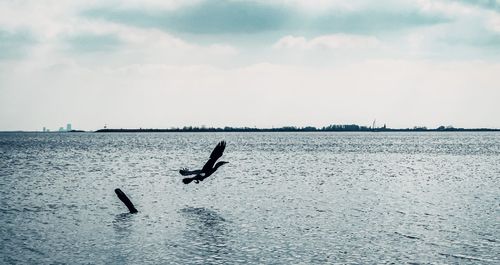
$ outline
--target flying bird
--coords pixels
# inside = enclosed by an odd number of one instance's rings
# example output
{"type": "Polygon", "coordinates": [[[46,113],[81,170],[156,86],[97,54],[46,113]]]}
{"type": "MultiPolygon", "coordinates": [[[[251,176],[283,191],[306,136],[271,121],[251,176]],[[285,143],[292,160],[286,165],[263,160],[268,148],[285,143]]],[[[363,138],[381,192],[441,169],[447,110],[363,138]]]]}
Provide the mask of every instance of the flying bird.
{"type": "Polygon", "coordinates": [[[205,164],[201,170],[193,170],[191,171],[186,168],[181,169],[179,172],[182,176],[195,175],[194,177],[189,177],[182,180],[184,184],[188,184],[193,181],[196,183],[198,183],[211,175],[221,166],[230,162],[222,161],[216,162],[223,154],[226,145],[226,141],[220,141],[217,145],[212,152],[209,160],[205,164]]]}

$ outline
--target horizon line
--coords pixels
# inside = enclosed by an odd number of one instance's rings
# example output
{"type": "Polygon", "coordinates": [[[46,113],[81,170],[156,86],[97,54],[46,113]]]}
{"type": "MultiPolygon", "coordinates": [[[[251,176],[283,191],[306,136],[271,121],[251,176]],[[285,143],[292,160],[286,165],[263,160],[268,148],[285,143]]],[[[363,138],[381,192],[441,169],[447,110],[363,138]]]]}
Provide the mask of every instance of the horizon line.
{"type": "MultiPolygon", "coordinates": [[[[473,128],[475,127],[468,128],[448,126],[439,126],[436,128],[429,128],[425,126],[418,126],[403,128],[390,128],[385,126],[381,127],[363,126],[355,124],[334,124],[322,127],[308,126],[288,126],[265,128],[267,127],[250,127],[246,126],[242,127],[236,127],[226,126],[222,127],[190,126],[163,128],[103,128],[95,130],[81,130],[75,129],[68,131],[67,130],[61,131],[44,131],[50,133],[81,132],[156,132],[330,132],[371,132],[375,131],[379,132],[416,131],[420,132],[425,131],[435,132],[450,131],[500,131],[500,128],[491,128],[485,127],[473,128]]],[[[43,131],[21,130],[8,130],[0,132],[4,133],[27,132],[45,132],[43,131]]]]}

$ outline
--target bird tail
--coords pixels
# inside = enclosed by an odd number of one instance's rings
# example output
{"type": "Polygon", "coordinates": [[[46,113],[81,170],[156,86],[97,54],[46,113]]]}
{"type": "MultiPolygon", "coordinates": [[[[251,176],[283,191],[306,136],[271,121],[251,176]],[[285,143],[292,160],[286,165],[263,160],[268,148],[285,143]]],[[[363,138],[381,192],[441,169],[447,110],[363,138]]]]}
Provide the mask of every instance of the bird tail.
{"type": "Polygon", "coordinates": [[[185,184],[188,184],[192,182],[194,179],[195,178],[185,178],[181,181],[185,184]]]}

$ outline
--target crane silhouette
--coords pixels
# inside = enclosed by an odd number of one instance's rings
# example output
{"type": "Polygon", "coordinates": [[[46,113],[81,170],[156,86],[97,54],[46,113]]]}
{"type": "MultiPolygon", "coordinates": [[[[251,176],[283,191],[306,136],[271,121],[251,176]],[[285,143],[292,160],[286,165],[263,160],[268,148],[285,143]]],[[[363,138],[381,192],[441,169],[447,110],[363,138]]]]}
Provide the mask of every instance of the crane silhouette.
{"type": "Polygon", "coordinates": [[[226,143],[225,141],[220,141],[217,145],[212,152],[209,160],[205,164],[201,170],[193,170],[191,171],[186,168],[180,169],[179,173],[184,176],[195,175],[194,177],[189,177],[182,180],[184,184],[188,184],[192,182],[198,183],[211,175],[221,166],[230,162],[223,161],[215,162],[222,156],[225,149],[226,143]]]}

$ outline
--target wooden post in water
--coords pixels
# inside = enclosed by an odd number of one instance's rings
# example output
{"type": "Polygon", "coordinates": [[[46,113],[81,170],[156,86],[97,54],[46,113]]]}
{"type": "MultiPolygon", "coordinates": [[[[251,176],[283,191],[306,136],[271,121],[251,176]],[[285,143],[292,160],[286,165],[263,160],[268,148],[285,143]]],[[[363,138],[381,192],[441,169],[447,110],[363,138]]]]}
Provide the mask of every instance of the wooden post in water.
{"type": "Polygon", "coordinates": [[[125,194],[125,193],[118,188],[114,190],[119,199],[126,205],[130,212],[131,213],[136,213],[138,212],[136,208],[135,208],[133,204],[125,194]]]}

